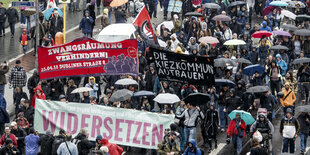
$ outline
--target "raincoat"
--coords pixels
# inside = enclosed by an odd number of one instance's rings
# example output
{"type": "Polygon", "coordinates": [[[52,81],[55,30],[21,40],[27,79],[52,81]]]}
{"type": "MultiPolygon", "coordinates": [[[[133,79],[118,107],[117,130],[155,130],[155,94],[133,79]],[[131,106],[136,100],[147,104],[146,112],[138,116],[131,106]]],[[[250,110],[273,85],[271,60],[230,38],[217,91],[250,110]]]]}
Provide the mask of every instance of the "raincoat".
{"type": "Polygon", "coordinates": [[[283,59],[282,61],[282,58],[280,54],[278,54],[277,53],[276,58],[280,58],[280,61],[276,60],[277,66],[279,66],[281,69],[281,75],[284,76],[285,76],[285,73],[287,69],[288,69],[287,64],[283,59]]]}

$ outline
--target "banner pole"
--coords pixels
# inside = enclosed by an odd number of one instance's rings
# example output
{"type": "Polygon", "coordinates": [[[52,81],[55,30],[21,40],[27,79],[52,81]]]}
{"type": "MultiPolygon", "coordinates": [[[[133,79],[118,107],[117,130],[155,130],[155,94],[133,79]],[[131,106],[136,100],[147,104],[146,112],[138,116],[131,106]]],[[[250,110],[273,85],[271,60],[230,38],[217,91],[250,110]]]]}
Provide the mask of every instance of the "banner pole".
{"type": "MultiPolygon", "coordinates": [[[[137,75],[137,80],[139,76],[139,55],[138,57],[139,53],[138,48],[137,50],[137,70],[138,74],[137,75]]],[[[140,84],[139,83],[141,82],[138,81],[138,91],[140,91],[140,84]]]]}
{"type": "Polygon", "coordinates": [[[64,3],[63,16],[64,16],[63,19],[63,43],[66,43],[66,3],[64,3]]]}

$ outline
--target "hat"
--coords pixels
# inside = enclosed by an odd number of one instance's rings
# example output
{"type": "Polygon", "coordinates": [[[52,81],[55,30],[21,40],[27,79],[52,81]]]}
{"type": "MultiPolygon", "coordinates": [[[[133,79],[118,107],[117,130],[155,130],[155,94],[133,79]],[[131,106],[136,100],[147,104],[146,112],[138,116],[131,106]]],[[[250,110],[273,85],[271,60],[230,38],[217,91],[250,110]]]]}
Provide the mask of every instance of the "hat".
{"type": "Polygon", "coordinates": [[[5,142],[6,145],[13,143],[13,141],[9,138],[7,138],[5,142]]]}
{"type": "Polygon", "coordinates": [[[16,60],[16,64],[21,64],[21,61],[20,60],[16,60]]]}
{"type": "Polygon", "coordinates": [[[61,94],[59,97],[59,100],[67,98],[64,96],[66,95],[61,94]]]}
{"type": "Polygon", "coordinates": [[[12,123],[11,121],[11,126],[16,126],[17,124],[17,123],[13,121],[12,123]]]}
{"type": "Polygon", "coordinates": [[[293,114],[292,109],[291,108],[287,108],[287,109],[286,113],[290,113],[293,114]]]}
{"type": "Polygon", "coordinates": [[[107,16],[109,11],[106,7],[103,11],[104,15],[105,13],[107,16]]]}
{"type": "Polygon", "coordinates": [[[108,147],[106,146],[102,146],[101,148],[100,146],[100,151],[102,151],[102,153],[108,153],[109,151],[108,147]]]}
{"type": "Polygon", "coordinates": [[[174,14],[173,17],[174,19],[178,19],[179,18],[177,14],[174,14]]]}

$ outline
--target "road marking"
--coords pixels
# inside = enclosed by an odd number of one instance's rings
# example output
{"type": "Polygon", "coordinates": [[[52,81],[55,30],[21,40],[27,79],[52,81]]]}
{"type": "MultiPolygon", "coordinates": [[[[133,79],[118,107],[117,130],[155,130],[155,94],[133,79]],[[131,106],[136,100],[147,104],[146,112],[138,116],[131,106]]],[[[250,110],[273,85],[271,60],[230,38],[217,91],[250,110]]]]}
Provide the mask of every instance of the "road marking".
{"type": "Polygon", "coordinates": [[[306,147],[305,153],[306,152],[307,153],[309,151],[310,147],[306,147]]]}
{"type": "Polygon", "coordinates": [[[227,143],[219,143],[217,149],[212,150],[212,152],[208,155],[217,155],[223,148],[226,144],[227,143]]]}

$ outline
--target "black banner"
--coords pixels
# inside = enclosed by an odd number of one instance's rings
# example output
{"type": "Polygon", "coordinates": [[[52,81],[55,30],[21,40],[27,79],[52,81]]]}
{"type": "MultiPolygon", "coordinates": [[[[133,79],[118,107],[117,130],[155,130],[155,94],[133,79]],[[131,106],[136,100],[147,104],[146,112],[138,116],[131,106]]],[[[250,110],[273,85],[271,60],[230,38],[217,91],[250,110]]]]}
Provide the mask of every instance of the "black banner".
{"type": "Polygon", "coordinates": [[[190,84],[212,86],[215,82],[214,73],[215,75],[214,64],[214,59],[210,57],[196,56],[179,54],[168,51],[158,49],[150,47],[150,54],[153,58],[152,60],[155,65],[158,77],[162,80],[178,81],[182,82],[186,81],[190,84]]]}

